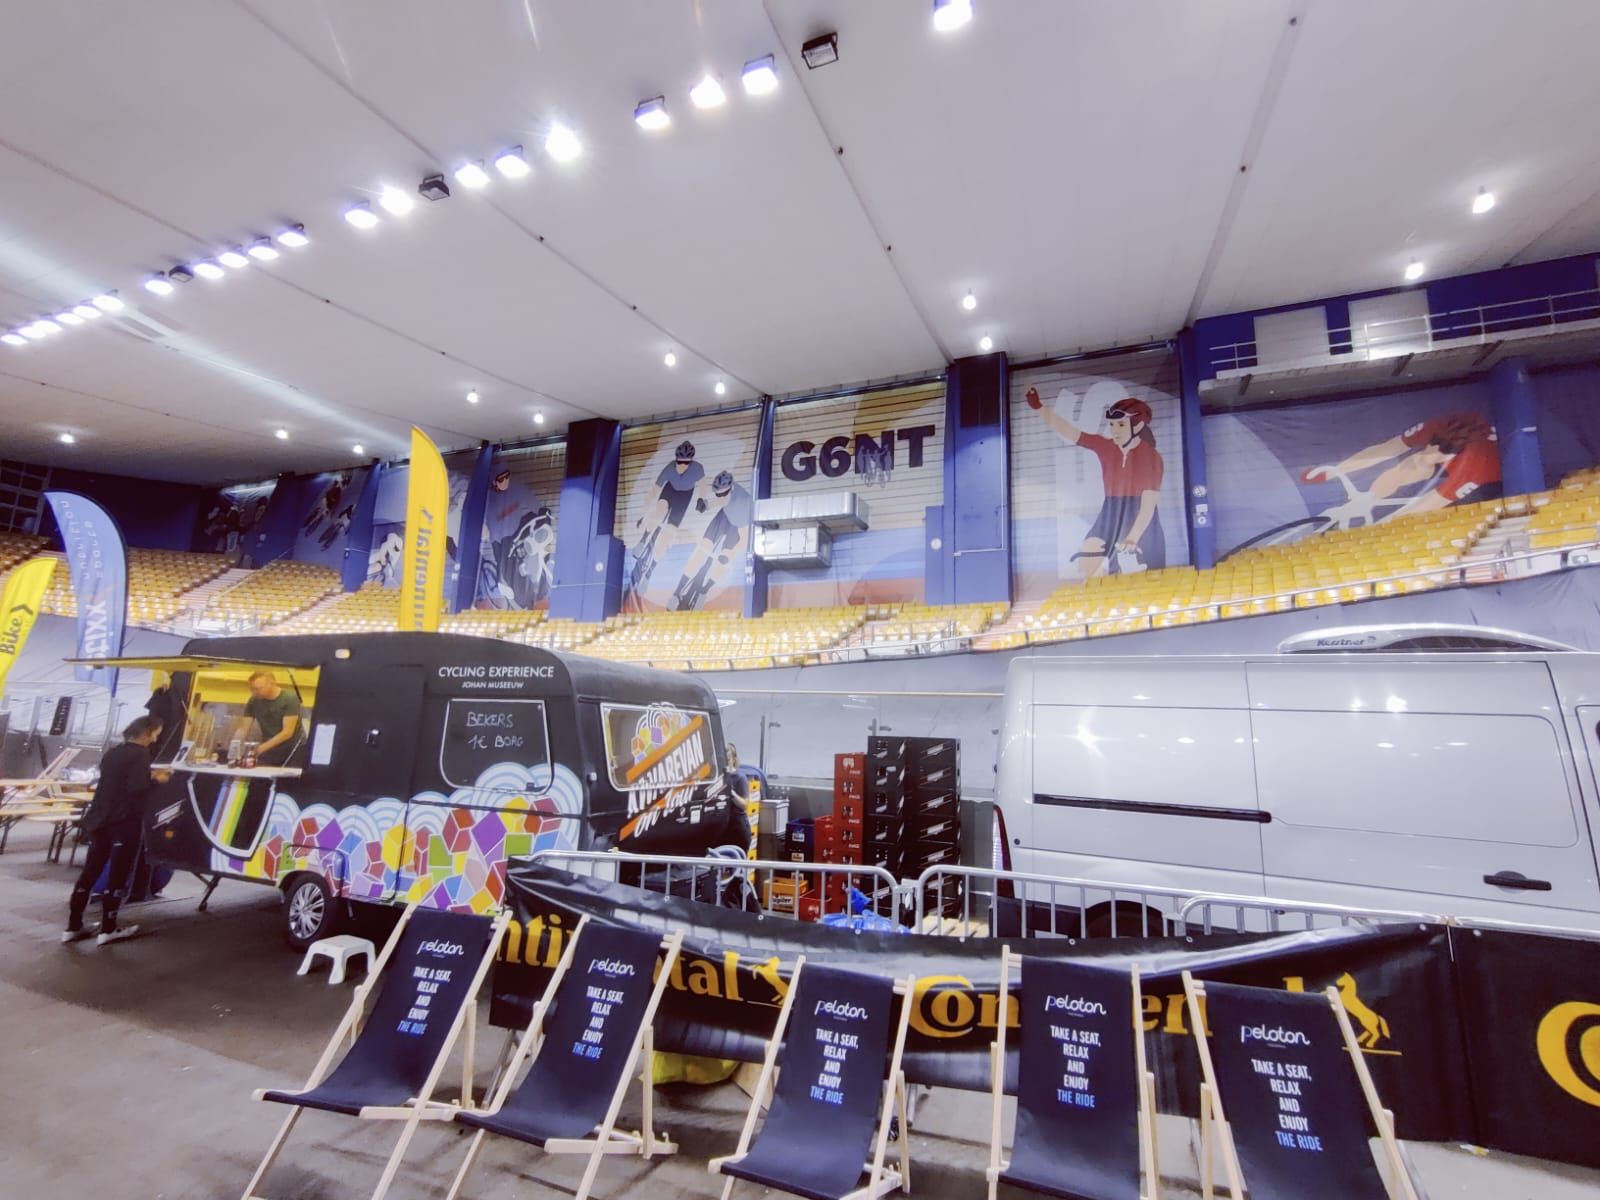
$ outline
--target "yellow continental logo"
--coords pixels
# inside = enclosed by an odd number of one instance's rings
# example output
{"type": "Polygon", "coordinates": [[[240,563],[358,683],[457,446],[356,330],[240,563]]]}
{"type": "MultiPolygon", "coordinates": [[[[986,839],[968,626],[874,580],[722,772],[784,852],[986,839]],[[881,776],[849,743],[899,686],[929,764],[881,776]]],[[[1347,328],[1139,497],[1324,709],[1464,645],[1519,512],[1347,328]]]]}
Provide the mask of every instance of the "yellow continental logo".
{"type": "Polygon", "coordinates": [[[1600,1004],[1582,1001],[1568,1001],[1554,1007],[1544,1017],[1537,1028],[1536,1045],[1540,1062],[1553,1081],[1571,1096],[1592,1106],[1600,1107],[1600,1004]]]}

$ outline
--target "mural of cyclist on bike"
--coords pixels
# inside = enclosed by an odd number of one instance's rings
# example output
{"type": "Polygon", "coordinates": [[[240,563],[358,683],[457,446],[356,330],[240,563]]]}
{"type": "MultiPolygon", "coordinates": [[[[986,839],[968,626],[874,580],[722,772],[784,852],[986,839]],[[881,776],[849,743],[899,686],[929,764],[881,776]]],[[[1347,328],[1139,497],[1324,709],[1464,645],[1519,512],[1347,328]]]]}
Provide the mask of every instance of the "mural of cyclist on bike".
{"type": "Polygon", "coordinates": [[[1404,503],[1371,519],[1375,522],[1403,515],[1437,510],[1474,497],[1484,499],[1483,491],[1500,483],[1501,471],[1495,431],[1486,419],[1470,412],[1455,412],[1413,424],[1400,434],[1364,448],[1334,466],[1311,467],[1301,476],[1306,483],[1330,482],[1385,463],[1392,463],[1365,489],[1365,496],[1376,503],[1404,495],[1404,503]]]}
{"type": "Polygon", "coordinates": [[[1166,564],[1166,542],[1161,523],[1158,504],[1164,473],[1164,461],[1155,444],[1150,406],[1143,400],[1126,396],[1116,399],[1103,412],[1105,435],[1086,432],[1064,415],[1070,394],[1064,391],[1053,407],[1046,407],[1035,387],[1025,391],[1026,404],[1067,443],[1088,451],[1099,460],[1104,492],[1103,504],[1075,556],[1085,577],[1163,568],[1166,564]]]}
{"type": "Polygon", "coordinates": [[[710,497],[696,500],[696,511],[712,513],[703,535],[684,569],[669,606],[678,611],[692,611],[698,609],[717,582],[725,576],[738,551],[744,547],[748,528],[753,516],[753,503],[749,491],[735,482],[731,472],[723,470],[713,479],[710,497]]]}

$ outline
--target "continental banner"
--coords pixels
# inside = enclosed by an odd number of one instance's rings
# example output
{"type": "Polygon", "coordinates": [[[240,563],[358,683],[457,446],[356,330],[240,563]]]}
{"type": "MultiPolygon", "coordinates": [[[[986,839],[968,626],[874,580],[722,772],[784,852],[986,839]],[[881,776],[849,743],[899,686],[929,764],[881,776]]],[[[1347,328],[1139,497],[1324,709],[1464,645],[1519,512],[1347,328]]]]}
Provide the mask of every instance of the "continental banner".
{"type": "MultiPolygon", "coordinates": [[[[508,896],[517,918],[504,942],[493,980],[492,1021],[507,1028],[524,1025],[571,931],[583,915],[603,925],[633,925],[684,933],[684,945],[658,1015],[656,1045],[661,1050],[748,1061],[760,1060],[798,954],[813,962],[884,976],[918,975],[905,1062],[910,1081],[973,1090],[989,1087],[989,1055],[998,1020],[1000,941],[850,931],[727,909],[616,885],[524,862],[508,871],[508,896]]],[[[1186,969],[1205,979],[1297,991],[1338,988],[1385,1104],[1395,1110],[1400,1137],[1422,1140],[1472,1140],[1472,1107],[1446,929],[1442,926],[1408,925],[1385,931],[1328,930],[1293,934],[1231,934],[1206,937],[1077,942],[1062,939],[1029,940],[1021,949],[1031,955],[1140,967],[1147,1043],[1161,1111],[1197,1115],[1200,1074],[1180,979],[1186,969]]],[[[1017,1038],[1010,1038],[1009,1079],[1015,1080],[1017,1038]]],[[[1013,1000],[1007,1019],[1015,1029],[1018,1010],[1013,1000]]]]}
{"type": "Polygon", "coordinates": [[[1474,930],[1458,932],[1454,939],[1474,1104],[1483,1145],[1510,1152],[1600,1168],[1600,987],[1600,943],[1590,940],[1474,930]]]}

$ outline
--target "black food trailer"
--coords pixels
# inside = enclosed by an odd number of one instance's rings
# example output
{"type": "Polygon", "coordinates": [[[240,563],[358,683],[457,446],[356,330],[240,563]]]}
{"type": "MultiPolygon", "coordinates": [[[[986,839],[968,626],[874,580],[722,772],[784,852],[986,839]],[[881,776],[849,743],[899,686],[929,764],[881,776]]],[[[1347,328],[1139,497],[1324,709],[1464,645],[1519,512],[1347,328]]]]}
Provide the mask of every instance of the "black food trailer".
{"type": "Polygon", "coordinates": [[[147,813],[145,847],[151,859],[204,876],[213,888],[223,877],[251,880],[283,889],[289,939],[300,946],[329,933],[349,904],[423,902],[426,906],[481,913],[501,906],[508,860],[546,849],[608,849],[699,853],[717,839],[719,821],[700,818],[729,805],[722,734],[715,694],[695,677],[467,635],[392,633],[195,639],[180,656],[99,660],[168,673],[185,716],[182,740],[163,738],[163,763],[175,772],[147,813]],[[296,696],[302,713],[287,762],[255,766],[249,752],[256,726],[245,714],[252,679],[296,696]]]}

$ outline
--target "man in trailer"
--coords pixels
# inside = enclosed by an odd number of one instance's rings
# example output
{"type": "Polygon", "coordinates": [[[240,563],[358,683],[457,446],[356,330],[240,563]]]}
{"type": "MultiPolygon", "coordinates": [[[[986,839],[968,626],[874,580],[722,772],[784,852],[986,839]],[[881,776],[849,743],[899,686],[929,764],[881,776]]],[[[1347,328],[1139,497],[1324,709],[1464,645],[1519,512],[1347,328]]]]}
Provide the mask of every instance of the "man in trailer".
{"type": "Polygon", "coordinates": [[[83,820],[83,831],[89,842],[85,860],[70,899],[68,925],[60,940],[67,944],[86,939],[94,933],[84,927],[83,917],[96,881],[109,864],[108,884],[102,898],[102,917],[96,942],[102,945],[134,936],[140,927],[131,925],[119,928],[117,918],[122,895],[141,844],[145,800],[156,784],[168,782],[172,772],[152,770],[152,746],[161,738],[162,722],[148,715],[135,718],[124,731],[124,741],[106,754],[100,765],[100,778],[83,820]]]}
{"type": "Polygon", "coordinates": [[[252,696],[245,706],[245,715],[254,721],[260,730],[262,739],[257,749],[256,762],[263,766],[283,766],[298,747],[302,713],[298,695],[281,687],[271,671],[259,670],[250,675],[249,686],[252,696]]]}

